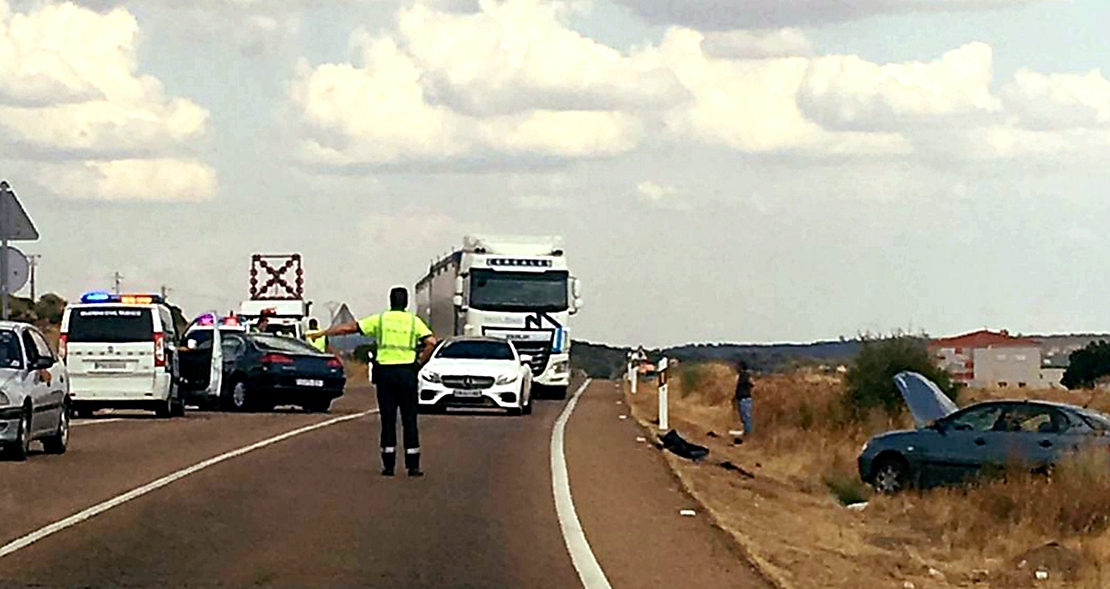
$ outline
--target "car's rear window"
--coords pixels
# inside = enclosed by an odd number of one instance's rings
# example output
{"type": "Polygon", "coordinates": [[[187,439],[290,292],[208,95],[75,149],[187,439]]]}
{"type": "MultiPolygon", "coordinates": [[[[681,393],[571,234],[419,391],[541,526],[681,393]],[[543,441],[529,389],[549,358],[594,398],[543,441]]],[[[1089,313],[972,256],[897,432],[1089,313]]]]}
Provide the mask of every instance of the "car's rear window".
{"type": "Polygon", "coordinates": [[[68,343],[114,343],[147,342],[153,341],[153,323],[151,309],[142,307],[107,306],[75,308],[71,311],[68,328],[68,343]]]}
{"type": "Polygon", "coordinates": [[[253,334],[250,338],[257,346],[265,352],[281,352],[301,354],[320,354],[319,350],[300,340],[288,337],[276,336],[260,334],[253,334]]]}
{"type": "Polygon", "coordinates": [[[514,358],[511,347],[508,343],[492,341],[463,340],[446,343],[438,353],[436,357],[448,359],[478,359],[501,360],[513,360],[514,358]]]}

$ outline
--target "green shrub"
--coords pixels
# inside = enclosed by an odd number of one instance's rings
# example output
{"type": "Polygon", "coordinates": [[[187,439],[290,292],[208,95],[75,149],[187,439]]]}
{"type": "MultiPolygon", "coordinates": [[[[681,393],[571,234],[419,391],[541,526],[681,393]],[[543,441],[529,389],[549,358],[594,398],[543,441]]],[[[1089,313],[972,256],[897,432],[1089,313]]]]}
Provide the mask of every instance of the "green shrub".
{"type": "Polygon", "coordinates": [[[1069,364],[1061,381],[1063,385],[1069,389],[1084,388],[1093,388],[1097,380],[1110,373],[1110,343],[1102,340],[1096,342],[1092,342],[1085,347],[1069,354],[1069,364]]]}
{"type": "Polygon", "coordinates": [[[891,417],[896,417],[905,411],[905,403],[893,380],[895,375],[903,371],[915,371],[932,380],[954,401],[957,390],[946,373],[935,364],[929,354],[926,338],[896,334],[888,337],[875,338],[863,337],[860,352],[847,374],[843,402],[850,417],[857,422],[865,421],[874,411],[879,410],[891,417]]]}

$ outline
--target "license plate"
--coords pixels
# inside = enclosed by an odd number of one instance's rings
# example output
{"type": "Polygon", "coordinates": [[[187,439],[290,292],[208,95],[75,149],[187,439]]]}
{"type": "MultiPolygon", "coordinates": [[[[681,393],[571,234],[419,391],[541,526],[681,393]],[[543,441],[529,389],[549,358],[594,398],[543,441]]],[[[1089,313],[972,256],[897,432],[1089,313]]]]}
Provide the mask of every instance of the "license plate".
{"type": "Polygon", "coordinates": [[[324,383],[322,380],[312,379],[296,379],[294,383],[298,386],[311,387],[322,387],[324,383]]]}
{"type": "Polygon", "coordinates": [[[453,393],[456,397],[472,398],[481,397],[481,391],[475,390],[454,390],[453,393]]]}
{"type": "Polygon", "coordinates": [[[118,371],[125,370],[127,366],[126,362],[118,361],[98,361],[93,364],[96,370],[111,370],[118,371]]]}

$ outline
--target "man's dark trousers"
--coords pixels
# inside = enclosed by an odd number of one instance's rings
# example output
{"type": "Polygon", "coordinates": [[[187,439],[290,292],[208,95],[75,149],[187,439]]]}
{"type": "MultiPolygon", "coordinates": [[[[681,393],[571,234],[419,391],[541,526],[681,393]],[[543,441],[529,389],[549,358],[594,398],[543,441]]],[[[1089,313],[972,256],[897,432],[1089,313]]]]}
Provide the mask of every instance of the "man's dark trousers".
{"type": "Polygon", "coordinates": [[[415,363],[402,365],[376,365],[375,370],[375,382],[380,413],[382,458],[385,470],[392,471],[396,460],[397,435],[396,428],[397,414],[399,409],[402,422],[406,469],[419,469],[420,457],[419,437],[417,420],[418,408],[418,389],[417,385],[418,367],[415,363]]]}

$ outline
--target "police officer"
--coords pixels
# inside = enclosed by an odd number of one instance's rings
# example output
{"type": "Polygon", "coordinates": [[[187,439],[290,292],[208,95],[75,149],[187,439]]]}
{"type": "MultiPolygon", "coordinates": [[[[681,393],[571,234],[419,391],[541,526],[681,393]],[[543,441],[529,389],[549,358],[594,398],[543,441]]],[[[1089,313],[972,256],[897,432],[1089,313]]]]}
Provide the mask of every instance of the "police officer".
{"type": "Polygon", "coordinates": [[[390,310],[357,321],[334,326],[326,330],[313,332],[310,336],[330,336],[359,333],[377,339],[375,378],[381,426],[382,475],[393,476],[396,463],[396,423],[398,408],[401,415],[405,453],[405,466],[410,476],[422,476],[417,418],[418,408],[417,376],[420,364],[428,358],[437,341],[424,321],[408,311],[408,290],[401,285],[390,290],[390,310]]]}
{"type": "Polygon", "coordinates": [[[327,337],[322,335],[316,337],[312,337],[314,333],[319,330],[319,324],[317,318],[310,318],[308,324],[309,331],[306,335],[307,342],[321,352],[327,352],[327,337]]]}

